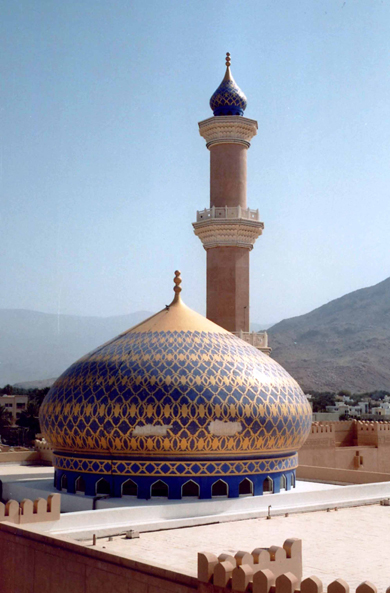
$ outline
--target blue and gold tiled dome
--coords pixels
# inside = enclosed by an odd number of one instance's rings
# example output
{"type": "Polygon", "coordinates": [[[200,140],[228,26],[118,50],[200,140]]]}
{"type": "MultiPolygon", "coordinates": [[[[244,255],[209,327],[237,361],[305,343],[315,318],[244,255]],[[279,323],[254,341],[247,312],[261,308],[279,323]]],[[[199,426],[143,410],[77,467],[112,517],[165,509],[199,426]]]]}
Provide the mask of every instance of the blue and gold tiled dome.
{"type": "Polygon", "coordinates": [[[230,70],[230,54],[227,52],[226,65],[227,66],[225,75],[221,83],[210,99],[210,106],[215,116],[238,115],[243,116],[247,105],[247,99],[245,95],[238,86],[234,80],[230,70]]]}
{"type": "Polygon", "coordinates": [[[280,486],[289,488],[294,483],[298,449],[305,441],[311,425],[311,407],[297,383],[279,364],[247,343],[186,307],[180,299],[180,277],[176,272],[175,298],[170,306],[75,362],[54,384],[43,402],[40,413],[41,429],[53,449],[57,488],[94,495],[100,492],[118,496],[128,493],[145,499],[155,495],[168,495],[171,499],[193,494],[202,498],[223,494],[234,497],[245,493],[260,494],[272,484],[272,490],[277,492],[280,486]]]}

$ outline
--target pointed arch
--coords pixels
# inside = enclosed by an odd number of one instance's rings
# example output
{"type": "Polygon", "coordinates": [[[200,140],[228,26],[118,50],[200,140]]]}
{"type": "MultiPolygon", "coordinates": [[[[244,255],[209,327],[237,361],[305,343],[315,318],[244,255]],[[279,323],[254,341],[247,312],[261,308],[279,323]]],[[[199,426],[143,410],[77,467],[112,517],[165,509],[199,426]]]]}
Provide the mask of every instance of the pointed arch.
{"type": "Polygon", "coordinates": [[[267,476],[264,481],[263,484],[263,493],[273,493],[274,491],[274,487],[273,480],[271,477],[267,476]]]}
{"type": "Polygon", "coordinates": [[[161,480],[157,480],[159,481],[154,482],[151,487],[151,497],[162,497],[167,498],[169,493],[169,489],[167,484],[161,480]]]}
{"type": "Polygon", "coordinates": [[[61,476],[61,482],[60,487],[61,485],[61,491],[68,491],[68,481],[66,473],[61,476]]]}
{"type": "Polygon", "coordinates": [[[138,486],[133,480],[129,479],[122,484],[121,491],[122,496],[126,496],[137,497],[138,493],[138,486]]]}
{"type": "Polygon", "coordinates": [[[287,488],[287,479],[285,475],[283,473],[280,478],[280,490],[286,490],[287,488]]]}
{"type": "Polygon", "coordinates": [[[182,497],[195,497],[199,498],[200,494],[200,488],[198,484],[194,481],[193,480],[189,480],[183,484],[182,487],[182,497]]]}
{"type": "Polygon", "coordinates": [[[85,494],[86,487],[84,478],[82,476],[78,476],[78,477],[75,482],[75,490],[76,494],[85,494]]]}
{"type": "Polygon", "coordinates": [[[249,496],[254,494],[253,482],[250,479],[246,478],[240,482],[239,487],[239,496],[249,496]]]}
{"type": "Polygon", "coordinates": [[[110,493],[110,485],[108,481],[104,478],[101,478],[96,482],[95,489],[96,494],[109,495],[110,493]]]}
{"type": "Polygon", "coordinates": [[[216,481],[212,486],[212,497],[227,497],[228,495],[228,485],[225,481],[220,479],[221,480],[216,481]]]}

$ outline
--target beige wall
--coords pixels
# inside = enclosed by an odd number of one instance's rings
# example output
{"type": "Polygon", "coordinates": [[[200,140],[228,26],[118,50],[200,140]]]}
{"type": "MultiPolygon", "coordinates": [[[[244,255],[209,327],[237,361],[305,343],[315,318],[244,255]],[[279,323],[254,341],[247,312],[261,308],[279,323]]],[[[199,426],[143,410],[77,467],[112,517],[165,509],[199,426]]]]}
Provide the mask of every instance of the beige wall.
{"type": "Polygon", "coordinates": [[[336,468],[300,465],[297,469],[297,479],[322,481],[328,482],[351,484],[366,484],[378,482],[385,482],[390,481],[390,473],[383,473],[367,471],[360,471],[340,469],[336,468]]]}
{"type": "Polygon", "coordinates": [[[162,568],[155,567],[78,544],[45,535],[35,533],[27,529],[3,523],[0,527],[0,593],[181,593],[195,593],[198,579],[162,568]]]}
{"type": "Polygon", "coordinates": [[[40,453],[35,451],[14,451],[0,452],[0,463],[20,463],[24,462],[35,463],[39,463],[41,458],[40,453]]]}
{"type": "Polygon", "coordinates": [[[299,452],[299,465],[368,472],[390,473],[390,423],[350,421],[313,424],[307,440],[299,452]]]}

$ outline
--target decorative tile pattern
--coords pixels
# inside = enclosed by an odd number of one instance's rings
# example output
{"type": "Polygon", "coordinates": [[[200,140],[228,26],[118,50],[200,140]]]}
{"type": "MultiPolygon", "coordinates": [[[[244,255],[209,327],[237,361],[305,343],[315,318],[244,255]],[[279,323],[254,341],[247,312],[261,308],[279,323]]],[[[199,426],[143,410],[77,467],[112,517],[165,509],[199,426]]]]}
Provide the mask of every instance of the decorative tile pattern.
{"type": "Polygon", "coordinates": [[[178,477],[227,476],[247,475],[256,474],[265,474],[296,469],[298,462],[297,453],[287,457],[275,458],[269,458],[258,460],[216,461],[140,461],[97,459],[84,459],[80,457],[73,457],[63,456],[56,454],[54,458],[54,464],[57,469],[81,473],[111,475],[151,476],[168,477],[178,477]]]}
{"type": "Polygon", "coordinates": [[[311,423],[311,408],[299,385],[279,364],[232,334],[190,331],[138,332],[132,331],[121,335],[76,362],[57,380],[42,404],[40,415],[42,431],[55,450],[85,453],[104,453],[115,456],[135,454],[141,458],[163,456],[171,459],[194,455],[209,458],[235,454],[258,454],[294,452],[303,444],[309,432],[311,423]],[[209,431],[210,423],[216,421],[241,423],[241,431],[232,435],[218,436],[209,431]],[[160,434],[141,434],[133,429],[144,426],[157,427],[160,434]]]}
{"type": "Polygon", "coordinates": [[[215,115],[243,115],[247,105],[247,99],[245,95],[238,86],[233,79],[227,80],[224,79],[212,96],[210,100],[210,106],[215,115]]]}

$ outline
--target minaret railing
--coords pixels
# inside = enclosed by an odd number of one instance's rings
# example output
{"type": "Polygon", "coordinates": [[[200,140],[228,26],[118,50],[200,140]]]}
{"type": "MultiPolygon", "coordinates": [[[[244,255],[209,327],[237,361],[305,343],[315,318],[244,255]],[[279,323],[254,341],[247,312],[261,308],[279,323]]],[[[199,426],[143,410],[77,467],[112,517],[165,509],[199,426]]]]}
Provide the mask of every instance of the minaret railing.
{"type": "Polygon", "coordinates": [[[239,205],[235,207],[212,207],[208,209],[197,211],[197,222],[214,219],[242,219],[247,220],[260,221],[259,209],[249,209],[251,208],[244,209],[239,205]]]}

